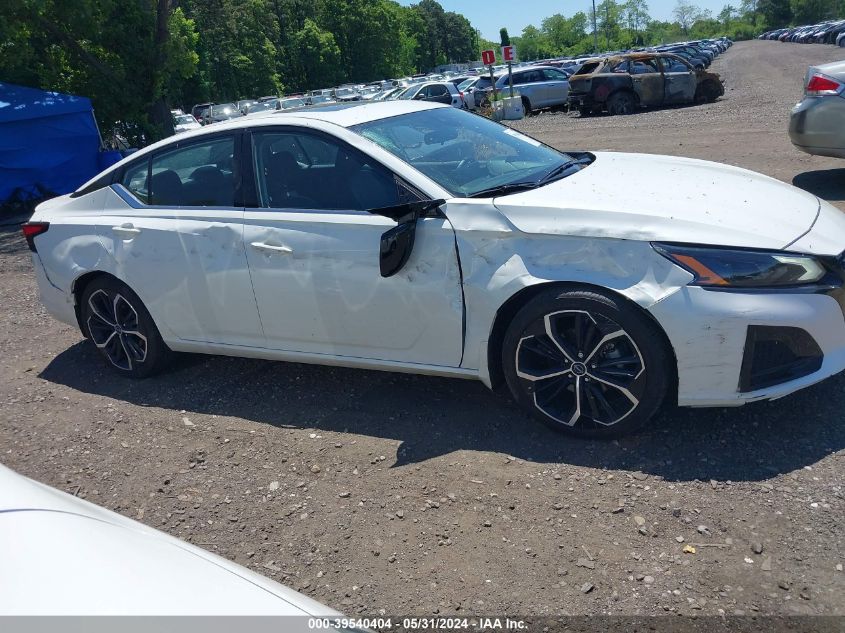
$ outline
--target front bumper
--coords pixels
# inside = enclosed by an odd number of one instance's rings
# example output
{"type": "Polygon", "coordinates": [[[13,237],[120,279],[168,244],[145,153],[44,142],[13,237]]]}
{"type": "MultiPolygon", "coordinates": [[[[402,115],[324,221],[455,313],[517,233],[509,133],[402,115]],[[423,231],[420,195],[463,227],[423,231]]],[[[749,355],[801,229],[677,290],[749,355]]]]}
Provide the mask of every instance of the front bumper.
{"type": "Polygon", "coordinates": [[[845,98],[841,95],[827,95],[829,96],[807,97],[792,109],[789,126],[789,135],[792,143],[800,150],[809,154],[845,158],[845,98]]]}
{"type": "Polygon", "coordinates": [[[841,289],[828,293],[758,292],[729,292],[708,290],[694,286],[687,286],[649,308],[667,335],[676,355],[678,374],[678,404],[682,406],[737,406],[752,401],[779,398],[845,370],[845,315],[838,299],[841,289]],[[797,328],[805,331],[818,347],[822,355],[820,366],[800,377],[750,391],[742,391],[741,385],[750,383],[742,374],[750,325],[777,328],[797,328]]]}

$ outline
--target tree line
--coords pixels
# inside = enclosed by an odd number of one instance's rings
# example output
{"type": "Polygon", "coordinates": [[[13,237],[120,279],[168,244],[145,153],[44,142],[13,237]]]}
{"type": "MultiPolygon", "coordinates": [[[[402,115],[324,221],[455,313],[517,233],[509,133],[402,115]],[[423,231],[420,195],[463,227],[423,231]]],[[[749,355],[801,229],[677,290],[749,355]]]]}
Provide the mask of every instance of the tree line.
{"type": "Polygon", "coordinates": [[[90,96],[104,135],[117,123],[131,140],[158,138],[173,131],[169,108],[209,101],[216,102],[296,92],[341,84],[404,76],[450,62],[475,59],[478,48],[476,31],[464,16],[444,10],[436,0],[423,0],[407,8],[392,0],[3,0],[0,4],[0,81],[90,96]]]}
{"type": "MultiPolygon", "coordinates": [[[[100,127],[106,137],[116,128],[132,142],[159,138],[172,132],[170,109],[207,101],[224,101],[405,76],[451,62],[478,60],[481,48],[499,48],[499,44],[483,40],[464,16],[446,10],[435,0],[423,0],[406,7],[393,0],[1,0],[0,5],[0,80],[91,97],[100,127]]],[[[744,40],[766,29],[845,16],[845,0],[742,0],[738,6],[727,4],[717,16],[685,0],[678,0],[671,22],[651,19],[647,0],[601,0],[593,16],[592,7],[571,16],[554,15],[510,38],[517,47],[520,59],[539,59],[561,55],[574,55],[721,35],[744,40]]],[[[502,41],[508,38],[507,29],[502,29],[502,41]]]]}
{"type": "MultiPolygon", "coordinates": [[[[672,14],[673,22],[651,19],[647,0],[601,0],[593,14],[592,7],[568,17],[558,14],[547,17],[540,24],[525,27],[520,36],[509,36],[510,43],[516,44],[520,59],[534,60],[564,55],[579,56],[599,51],[622,50],[640,46],[649,46],[677,41],[727,36],[735,40],[750,39],[767,30],[795,25],[811,24],[830,19],[845,18],[845,0],[742,0],[736,5],[728,3],[717,15],[686,0],[678,0],[672,14]]],[[[482,45],[495,47],[499,44],[484,40],[482,45]]],[[[505,29],[501,37],[508,37],[505,29]]]]}

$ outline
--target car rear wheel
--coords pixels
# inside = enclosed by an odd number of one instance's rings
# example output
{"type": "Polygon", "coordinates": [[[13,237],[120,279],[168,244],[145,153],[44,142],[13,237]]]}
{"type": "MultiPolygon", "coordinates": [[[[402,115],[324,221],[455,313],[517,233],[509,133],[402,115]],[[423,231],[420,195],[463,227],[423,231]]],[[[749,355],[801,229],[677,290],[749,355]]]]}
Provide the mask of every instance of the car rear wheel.
{"type": "Polygon", "coordinates": [[[111,277],[99,277],[88,284],[81,297],[81,312],[83,328],[109,366],[119,374],[136,378],[144,378],[157,372],[165,365],[171,353],[163,341],[150,315],[136,294],[126,285],[111,277]]]}
{"type": "Polygon", "coordinates": [[[608,112],[612,115],[627,115],[633,113],[636,103],[633,95],[628,92],[618,92],[611,96],[607,103],[608,112]]]}
{"type": "Polygon", "coordinates": [[[535,297],[518,312],[506,332],[502,348],[502,366],[509,389],[518,403],[527,411],[553,429],[570,434],[593,437],[617,437],[635,430],[650,420],[663,402],[671,381],[671,355],[657,326],[634,306],[609,294],[587,291],[567,291],[552,289],[535,297]]]}

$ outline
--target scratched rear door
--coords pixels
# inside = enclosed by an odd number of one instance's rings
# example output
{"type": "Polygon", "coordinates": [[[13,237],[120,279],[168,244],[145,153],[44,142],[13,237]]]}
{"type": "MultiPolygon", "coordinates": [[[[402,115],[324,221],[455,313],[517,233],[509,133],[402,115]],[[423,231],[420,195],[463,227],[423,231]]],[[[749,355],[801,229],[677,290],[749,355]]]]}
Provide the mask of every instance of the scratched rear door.
{"type": "Polygon", "coordinates": [[[240,200],[240,170],[235,149],[240,144],[240,133],[223,133],[180,141],[127,165],[111,190],[98,226],[102,241],[112,259],[115,273],[137,293],[152,315],[165,339],[256,346],[263,345],[263,337],[249,274],[243,242],[243,206],[240,200]]]}

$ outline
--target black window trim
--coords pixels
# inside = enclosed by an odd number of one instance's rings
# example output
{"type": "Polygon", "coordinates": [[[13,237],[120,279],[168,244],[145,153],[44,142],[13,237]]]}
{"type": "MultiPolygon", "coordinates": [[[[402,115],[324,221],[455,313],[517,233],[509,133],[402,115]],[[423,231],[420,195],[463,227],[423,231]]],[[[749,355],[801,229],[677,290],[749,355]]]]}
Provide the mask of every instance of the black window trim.
{"type": "MultiPolygon", "coordinates": [[[[244,208],[248,211],[270,211],[284,213],[313,213],[317,214],[370,215],[367,210],[347,209],[304,209],[261,206],[258,195],[257,176],[254,167],[255,148],[252,134],[265,133],[278,133],[309,134],[335,144],[344,150],[364,156],[367,161],[377,165],[393,177],[397,187],[397,194],[403,188],[421,200],[427,200],[428,196],[377,159],[359,149],[345,140],[322,130],[302,125],[288,124],[244,128],[241,159],[244,201],[244,208]]],[[[421,217],[445,217],[437,208],[426,213],[421,217]]]]}
{"type": "Polygon", "coordinates": [[[244,130],[222,130],[208,134],[204,134],[186,139],[181,139],[163,146],[132,161],[112,172],[111,186],[120,186],[121,190],[117,193],[135,208],[164,209],[213,209],[229,211],[242,211],[244,207],[243,200],[243,190],[244,174],[242,166],[242,159],[244,130]],[[232,137],[234,141],[233,153],[234,197],[234,206],[182,205],[159,205],[145,203],[126,187],[122,183],[127,171],[141,165],[143,161],[147,163],[147,179],[151,183],[151,167],[153,160],[163,154],[217,140],[226,137],[232,137]]]}

